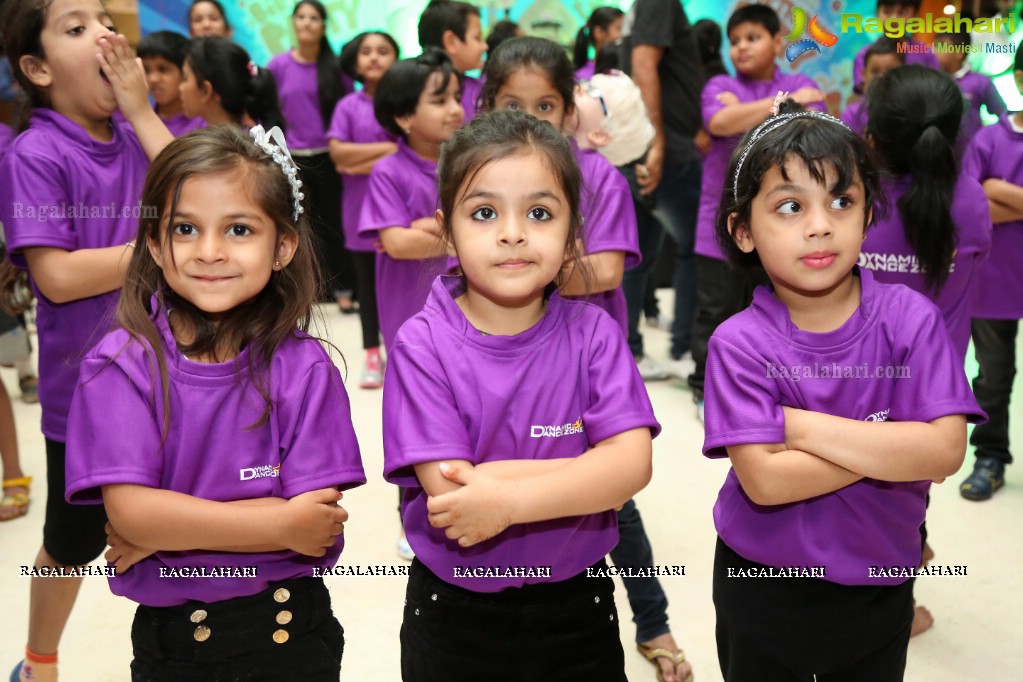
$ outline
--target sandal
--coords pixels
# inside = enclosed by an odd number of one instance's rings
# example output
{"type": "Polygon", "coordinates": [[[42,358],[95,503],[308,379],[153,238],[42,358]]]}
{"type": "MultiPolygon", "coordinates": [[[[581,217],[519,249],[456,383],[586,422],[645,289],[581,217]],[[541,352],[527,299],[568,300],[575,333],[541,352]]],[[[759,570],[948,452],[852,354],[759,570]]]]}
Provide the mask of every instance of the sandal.
{"type": "MultiPolygon", "coordinates": [[[[17,513],[10,516],[0,516],[0,521],[6,521],[15,519],[25,515],[27,512],[30,499],[28,493],[18,493],[11,495],[4,494],[0,502],[0,510],[15,509],[17,513]]],[[[16,487],[24,487],[28,489],[32,481],[32,477],[28,476],[23,477],[3,480],[3,488],[16,487]]]]}
{"type": "MultiPolygon", "coordinates": [[[[675,668],[681,663],[686,661],[686,657],[684,653],[681,649],[674,651],[662,648],[651,648],[638,643],[635,648],[642,655],[654,666],[657,672],[657,678],[658,682],[664,682],[664,678],[662,668],[657,662],[657,658],[666,658],[672,661],[675,668]]],[[[691,672],[683,682],[693,682],[695,675],[691,672]]]]}

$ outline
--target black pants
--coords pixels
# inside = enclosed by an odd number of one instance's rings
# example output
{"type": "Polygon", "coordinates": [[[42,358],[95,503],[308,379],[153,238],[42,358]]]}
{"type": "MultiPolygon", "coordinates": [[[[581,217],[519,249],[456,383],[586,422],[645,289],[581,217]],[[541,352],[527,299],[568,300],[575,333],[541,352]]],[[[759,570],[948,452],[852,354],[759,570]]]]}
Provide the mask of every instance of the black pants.
{"type": "Polygon", "coordinates": [[[988,422],[974,426],[970,441],[976,450],[976,456],[998,459],[1008,465],[1013,462],[1009,449],[1009,409],[1013,383],[1016,372],[1015,343],[1019,325],[1019,320],[973,319],[971,329],[979,371],[978,375],[973,381],[973,390],[979,405],[988,415],[988,422]]]}
{"type": "Polygon", "coordinates": [[[104,527],[107,522],[107,516],[103,504],[70,504],[65,501],[66,477],[65,467],[66,444],[46,438],[45,445],[47,464],[47,497],[43,535],[43,547],[59,563],[70,566],[88,564],[101,555],[106,547],[106,534],[104,527]]]}
{"type": "Polygon", "coordinates": [[[138,607],[132,627],[133,661],[131,665],[132,682],[283,682],[289,680],[320,682],[338,682],[344,643],[343,629],[332,613],[329,593],[321,578],[300,578],[275,583],[256,595],[211,603],[191,602],[176,607],[138,607]],[[198,628],[207,629],[197,639],[198,628]]]}
{"type": "MultiPolygon", "coordinates": [[[[587,577],[586,572],[564,581],[511,588],[495,593],[477,593],[443,582],[417,559],[411,564],[401,634],[401,657],[402,679],[406,682],[534,682],[541,679],[545,682],[626,682],[612,579],[605,577],[587,577]]],[[[595,566],[607,567],[603,560],[595,566]]]]}
{"type": "Polygon", "coordinates": [[[345,247],[341,221],[341,182],[328,153],[306,157],[295,157],[303,185],[302,191],[306,196],[306,205],[314,239],[314,245],[323,280],[322,291],[324,300],[332,301],[338,292],[353,290],[354,276],[349,254],[345,247]]]}
{"type": "Polygon", "coordinates": [[[359,305],[359,313],[362,331],[364,349],[380,347],[380,338],[379,319],[375,286],[376,256],[375,252],[350,251],[350,255],[356,274],[359,305]]]}
{"type": "Polygon", "coordinates": [[[761,270],[752,271],[734,269],[723,261],[697,255],[696,269],[697,275],[697,304],[692,343],[692,353],[696,368],[687,383],[702,395],[709,341],[716,328],[727,319],[748,307],[752,300],[752,292],[757,285],[770,283],[765,273],[761,270]]]}
{"type": "Polygon", "coordinates": [[[729,577],[728,569],[758,570],[767,567],[739,556],[718,538],[715,554],[713,596],[717,616],[716,633],[719,662],[725,682],[899,682],[903,679],[913,614],[912,589],[910,582],[895,586],[846,586],[814,578],[791,578],[729,577]]]}

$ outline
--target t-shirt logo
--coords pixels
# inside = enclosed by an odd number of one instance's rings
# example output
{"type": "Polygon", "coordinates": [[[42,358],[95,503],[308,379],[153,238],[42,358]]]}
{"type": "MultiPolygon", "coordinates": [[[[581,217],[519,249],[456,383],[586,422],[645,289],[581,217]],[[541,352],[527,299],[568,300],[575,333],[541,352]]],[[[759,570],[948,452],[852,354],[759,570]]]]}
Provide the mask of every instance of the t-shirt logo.
{"type": "Polygon", "coordinates": [[[270,477],[279,477],[280,464],[273,466],[266,465],[252,468],[244,468],[240,469],[240,480],[245,481],[259,478],[270,477]]]}
{"type": "Polygon", "coordinates": [[[820,25],[817,14],[808,20],[808,13],[800,7],[794,7],[791,12],[792,30],[786,39],[789,44],[785,52],[787,59],[791,63],[808,52],[813,51],[821,53],[820,46],[830,48],[838,42],[838,36],[827,31],[820,25]],[[810,38],[801,39],[804,31],[810,34],[810,38]]]}
{"type": "Polygon", "coordinates": [[[881,411],[873,413],[866,418],[865,421],[870,422],[884,422],[888,421],[890,409],[886,409],[881,411]]]}
{"type": "Polygon", "coordinates": [[[580,434],[584,433],[583,423],[580,416],[575,422],[561,425],[531,425],[531,438],[556,438],[568,435],[580,434]]]}

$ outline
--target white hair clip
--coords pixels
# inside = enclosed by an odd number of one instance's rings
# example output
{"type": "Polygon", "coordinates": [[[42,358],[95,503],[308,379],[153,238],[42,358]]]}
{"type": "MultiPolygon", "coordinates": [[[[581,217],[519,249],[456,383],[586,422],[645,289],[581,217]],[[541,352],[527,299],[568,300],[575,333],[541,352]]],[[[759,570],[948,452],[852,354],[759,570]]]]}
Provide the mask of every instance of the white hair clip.
{"type": "Polygon", "coordinates": [[[784,99],[788,97],[789,93],[786,91],[779,91],[776,96],[770,109],[770,113],[773,115],[778,115],[780,110],[780,106],[784,99]]]}
{"type": "Polygon", "coordinates": [[[305,196],[301,189],[303,184],[298,175],[298,169],[287,146],[284,135],[280,128],[276,126],[267,131],[260,125],[255,125],[249,132],[255,144],[265,151],[280,168],[287,178],[291,186],[293,205],[292,217],[295,222],[304,211],[302,201],[305,196]]]}

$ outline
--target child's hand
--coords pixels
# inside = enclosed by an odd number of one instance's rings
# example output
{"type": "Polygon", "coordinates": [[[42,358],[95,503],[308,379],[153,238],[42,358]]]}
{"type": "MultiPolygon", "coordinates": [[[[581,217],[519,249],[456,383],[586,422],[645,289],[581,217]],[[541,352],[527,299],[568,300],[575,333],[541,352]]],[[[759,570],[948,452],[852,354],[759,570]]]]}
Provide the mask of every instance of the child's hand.
{"type": "Polygon", "coordinates": [[[694,143],[697,149],[702,156],[705,157],[709,154],[712,146],[712,139],[705,129],[701,128],[697,133],[694,139],[694,143]]]}
{"type": "Polygon", "coordinates": [[[155,550],[140,547],[131,543],[118,534],[111,524],[107,523],[104,528],[107,535],[107,543],[111,548],[103,555],[106,560],[114,563],[117,574],[123,573],[143,559],[155,553],[155,550]]]}
{"type": "Polygon", "coordinates": [[[794,92],[790,96],[794,101],[802,105],[825,100],[825,96],[822,91],[813,87],[807,86],[799,89],[794,92]]]}
{"type": "Polygon", "coordinates": [[[278,538],[279,544],[303,555],[321,557],[325,555],[326,549],[334,545],[344,529],[344,522],[348,520],[348,514],[338,503],[342,496],[335,488],[326,488],[298,495],[292,498],[283,506],[279,523],[278,538]]]}
{"type": "Polygon", "coordinates": [[[463,486],[458,490],[428,499],[429,522],[434,527],[446,529],[445,534],[450,539],[456,540],[461,547],[469,547],[498,535],[511,524],[512,510],[510,483],[490,477],[478,470],[471,470],[441,462],[439,471],[448,480],[463,486]]]}
{"type": "Polygon", "coordinates": [[[97,41],[100,51],[97,56],[103,73],[112,86],[117,103],[123,115],[129,122],[137,115],[150,109],[148,98],[148,88],[144,69],[141,60],[136,57],[125,36],[111,33],[100,37],[97,41]]]}
{"type": "Polygon", "coordinates": [[[728,106],[735,105],[740,103],[738,96],[731,92],[726,91],[717,94],[715,97],[718,102],[724,106],[728,106]]]}
{"type": "Polygon", "coordinates": [[[416,229],[434,234],[439,237],[442,233],[441,227],[435,217],[431,216],[413,220],[410,224],[410,229],[416,229]]]}

